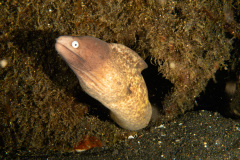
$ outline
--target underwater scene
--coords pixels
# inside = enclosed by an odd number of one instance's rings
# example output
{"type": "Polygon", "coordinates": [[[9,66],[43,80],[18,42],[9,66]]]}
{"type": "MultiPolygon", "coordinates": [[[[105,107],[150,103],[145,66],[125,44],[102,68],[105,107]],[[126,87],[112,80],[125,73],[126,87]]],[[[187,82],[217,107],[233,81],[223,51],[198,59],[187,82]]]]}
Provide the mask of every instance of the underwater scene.
{"type": "Polygon", "coordinates": [[[45,1],[37,0],[6,0],[0,2],[0,144],[0,159],[158,159],[238,159],[240,155],[240,0],[130,0],[49,0],[45,1]]]}

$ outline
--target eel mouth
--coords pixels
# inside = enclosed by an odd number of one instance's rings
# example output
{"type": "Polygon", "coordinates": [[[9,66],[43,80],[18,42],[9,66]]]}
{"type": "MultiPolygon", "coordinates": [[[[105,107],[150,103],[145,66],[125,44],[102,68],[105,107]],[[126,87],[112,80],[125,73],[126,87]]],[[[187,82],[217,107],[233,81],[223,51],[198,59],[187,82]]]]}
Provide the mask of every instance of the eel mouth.
{"type": "Polygon", "coordinates": [[[58,41],[59,37],[56,42],[55,47],[60,56],[66,61],[69,66],[73,71],[74,72],[81,83],[84,83],[84,86],[90,89],[92,89],[97,90],[95,91],[99,93],[107,86],[103,83],[102,83],[100,79],[93,74],[92,74],[90,69],[87,67],[86,62],[83,58],[71,50],[65,45],[64,45],[62,40],[58,41]]]}
{"type": "Polygon", "coordinates": [[[79,55],[77,54],[66,46],[66,45],[63,44],[63,41],[60,40],[59,42],[58,38],[59,39],[58,37],[56,44],[55,43],[55,47],[59,55],[67,62],[70,67],[73,67],[78,70],[87,70],[88,72],[89,68],[86,65],[86,61],[79,55]]]}

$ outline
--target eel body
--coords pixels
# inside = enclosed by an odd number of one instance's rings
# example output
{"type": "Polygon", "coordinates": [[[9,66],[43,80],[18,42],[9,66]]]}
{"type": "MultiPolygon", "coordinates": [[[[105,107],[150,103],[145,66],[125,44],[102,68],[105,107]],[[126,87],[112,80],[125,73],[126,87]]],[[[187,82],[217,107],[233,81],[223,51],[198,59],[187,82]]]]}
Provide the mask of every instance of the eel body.
{"type": "Polygon", "coordinates": [[[55,47],[57,51],[63,58],[74,72],[78,78],[81,86],[85,92],[102,103],[106,107],[110,110],[111,118],[120,126],[129,130],[138,130],[147,126],[151,118],[152,112],[152,108],[148,98],[148,93],[146,85],[141,73],[143,69],[147,68],[147,65],[143,59],[134,51],[124,45],[112,43],[107,43],[97,38],[86,36],[79,37],[69,36],[60,36],[56,41],[55,47]]]}

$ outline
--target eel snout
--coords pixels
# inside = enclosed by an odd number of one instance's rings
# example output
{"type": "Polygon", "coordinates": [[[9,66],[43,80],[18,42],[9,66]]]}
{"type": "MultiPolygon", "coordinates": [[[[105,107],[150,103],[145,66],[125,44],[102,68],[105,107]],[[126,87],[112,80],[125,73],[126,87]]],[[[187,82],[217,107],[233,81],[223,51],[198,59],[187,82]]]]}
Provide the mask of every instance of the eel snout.
{"type": "Polygon", "coordinates": [[[93,70],[101,65],[105,60],[109,58],[109,47],[107,43],[96,38],[86,36],[84,37],[64,36],[60,36],[60,37],[56,39],[56,42],[55,47],[58,52],[70,66],[74,66],[76,69],[80,69],[93,70]]]}

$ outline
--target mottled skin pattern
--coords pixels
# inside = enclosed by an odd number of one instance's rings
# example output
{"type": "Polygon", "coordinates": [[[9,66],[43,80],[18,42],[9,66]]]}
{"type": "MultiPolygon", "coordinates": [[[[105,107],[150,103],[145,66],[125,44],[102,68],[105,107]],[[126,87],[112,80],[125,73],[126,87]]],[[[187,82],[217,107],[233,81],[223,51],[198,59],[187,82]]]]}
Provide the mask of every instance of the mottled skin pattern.
{"type": "Polygon", "coordinates": [[[120,44],[108,43],[96,38],[87,36],[82,37],[62,36],[57,39],[55,47],[59,54],[61,55],[78,77],[81,86],[85,92],[99,101],[111,111],[111,116],[118,125],[126,129],[133,130],[138,130],[147,126],[151,118],[152,113],[152,109],[148,99],[148,94],[146,85],[141,73],[143,69],[147,68],[147,64],[143,60],[137,53],[125,46],[120,44]]]}

